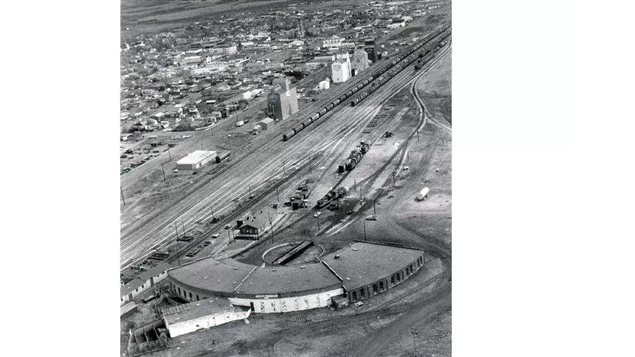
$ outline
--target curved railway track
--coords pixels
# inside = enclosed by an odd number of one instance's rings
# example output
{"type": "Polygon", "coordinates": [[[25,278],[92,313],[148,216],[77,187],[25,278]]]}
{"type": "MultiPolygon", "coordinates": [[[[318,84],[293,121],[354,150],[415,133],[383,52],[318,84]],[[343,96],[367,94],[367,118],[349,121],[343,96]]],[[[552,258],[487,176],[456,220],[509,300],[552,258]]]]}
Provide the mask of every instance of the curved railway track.
{"type": "Polygon", "coordinates": [[[411,72],[403,70],[388,82],[381,89],[363,102],[367,105],[355,107],[341,106],[341,110],[327,114],[328,119],[321,120],[297,135],[296,139],[290,144],[275,140],[246,152],[240,160],[225,168],[195,187],[190,193],[173,201],[165,210],[159,210],[140,223],[129,227],[122,232],[121,249],[121,262],[124,263],[153,248],[165,241],[174,238],[175,234],[172,223],[176,221],[183,221],[186,225],[206,218],[210,215],[208,207],[214,207],[215,215],[232,208],[235,198],[241,199],[248,195],[248,191],[251,183],[251,190],[257,190],[266,185],[269,180],[284,178],[283,163],[286,168],[306,164],[318,152],[325,153],[322,157],[326,160],[351,136],[360,132],[373,117],[382,101],[404,86],[403,82],[411,76],[411,72]]]}

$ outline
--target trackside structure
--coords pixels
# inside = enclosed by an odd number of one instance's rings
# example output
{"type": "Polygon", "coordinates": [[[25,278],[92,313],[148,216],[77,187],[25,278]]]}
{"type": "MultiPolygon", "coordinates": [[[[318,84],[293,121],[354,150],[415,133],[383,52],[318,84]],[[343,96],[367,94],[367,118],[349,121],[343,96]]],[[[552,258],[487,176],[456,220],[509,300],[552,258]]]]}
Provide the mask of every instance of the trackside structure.
{"type": "Polygon", "coordinates": [[[338,296],[352,302],[366,299],[392,288],[414,274],[424,265],[424,254],[422,250],[363,242],[356,242],[309,264],[292,266],[258,266],[242,263],[232,259],[217,260],[210,257],[200,259],[170,270],[167,277],[170,290],[187,301],[199,301],[218,297],[227,298],[232,306],[246,308],[255,313],[279,313],[305,310],[330,306],[338,296]]]}
{"type": "Polygon", "coordinates": [[[201,168],[216,158],[216,152],[214,151],[196,150],[178,161],[176,164],[176,168],[180,170],[195,170],[201,168]]]}

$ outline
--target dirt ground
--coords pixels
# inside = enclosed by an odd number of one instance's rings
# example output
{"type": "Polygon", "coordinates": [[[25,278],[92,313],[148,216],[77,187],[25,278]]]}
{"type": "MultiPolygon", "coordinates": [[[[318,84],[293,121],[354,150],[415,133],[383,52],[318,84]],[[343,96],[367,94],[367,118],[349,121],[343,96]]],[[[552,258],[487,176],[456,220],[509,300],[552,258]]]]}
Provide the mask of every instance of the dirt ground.
{"type": "MultiPolygon", "coordinates": [[[[427,252],[425,268],[398,287],[367,301],[360,307],[353,306],[340,310],[323,309],[279,315],[252,315],[247,322],[242,321],[172,339],[170,349],[154,355],[161,356],[200,356],[212,354],[221,356],[451,356],[451,133],[428,122],[420,132],[418,141],[415,136],[407,145],[408,156],[395,156],[394,163],[409,166],[394,182],[390,180],[386,190],[376,201],[377,222],[366,222],[366,233],[369,240],[395,243],[422,248],[427,252]],[[430,188],[430,198],[421,202],[414,199],[423,184],[430,188]]],[[[315,235],[311,238],[328,252],[345,245],[356,239],[364,240],[363,226],[364,218],[373,211],[372,204],[364,204],[358,212],[349,217],[352,223],[332,236],[323,234],[315,235]]],[[[263,245],[246,253],[241,259],[260,261],[263,251],[280,244],[306,238],[302,225],[315,224],[311,214],[277,236],[275,245],[263,245]]],[[[450,59],[440,61],[415,86],[422,94],[431,91],[442,93],[449,90],[440,72],[450,76],[450,59]]],[[[433,111],[434,102],[428,110],[433,111]]]]}

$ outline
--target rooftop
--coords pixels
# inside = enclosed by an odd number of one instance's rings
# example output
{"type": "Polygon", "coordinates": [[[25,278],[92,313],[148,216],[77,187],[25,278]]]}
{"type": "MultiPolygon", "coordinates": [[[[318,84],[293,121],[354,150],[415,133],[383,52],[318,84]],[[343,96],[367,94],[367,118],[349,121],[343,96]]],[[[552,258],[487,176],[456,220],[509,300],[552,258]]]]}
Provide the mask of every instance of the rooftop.
{"type": "Polygon", "coordinates": [[[423,254],[422,250],[397,247],[371,243],[356,242],[348,246],[322,258],[343,280],[344,287],[349,290],[355,289],[370,284],[387,277],[410,264],[423,254]],[[336,254],[340,258],[335,258],[336,254]]]}
{"type": "Polygon", "coordinates": [[[247,294],[257,294],[274,295],[280,293],[285,294],[315,290],[321,290],[340,287],[341,283],[323,264],[317,263],[310,263],[305,265],[297,266],[271,267],[263,267],[255,270],[240,286],[236,293],[247,294]]]}
{"type": "Polygon", "coordinates": [[[234,308],[227,298],[217,297],[213,297],[203,300],[162,309],[162,313],[168,325],[169,324],[173,324],[215,314],[229,312],[233,312],[234,308]]]}
{"type": "Polygon", "coordinates": [[[216,153],[215,151],[196,150],[178,161],[177,164],[196,164],[203,160],[209,158],[211,155],[211,157],[215,157],[216,153]]]}
{"type": "Polygon", "coordinates": [[[198,260],[189,264],[184,265],[169,271],[168,275],[176,280],[192,287],[218,292],[233,293],[235,289],[256,266],[252,265],[244,264],[232,259],[216,260],[210,257],[198,260]]]}
{"type": "Polygon", "coordinates": [[[150,269],[143,272],[137,276],[131,281],[126,284],[120,288],[120,294],[122,297],[132,292],[143,284],[149,279],[154,276],[161,274],[169,268],[169,264],[165,263],[162,263],[150,269]]]}

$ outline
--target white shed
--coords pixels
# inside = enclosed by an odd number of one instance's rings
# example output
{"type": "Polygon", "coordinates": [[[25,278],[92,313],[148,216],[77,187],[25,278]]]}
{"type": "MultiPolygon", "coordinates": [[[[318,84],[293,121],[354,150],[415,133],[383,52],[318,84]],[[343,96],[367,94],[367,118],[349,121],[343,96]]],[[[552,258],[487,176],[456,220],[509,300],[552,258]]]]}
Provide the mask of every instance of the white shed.
{"type": "Polygon", "coordinates": [[[272,118],[267,117],[267,118],[262,119],[258,124],[262,130],[266,130],[270,127],[269,126],[273,125],[274,121],[272,118]]]}
{"type": "Polygon", "coordinates": [[[213,151],[198,150],[189,154],[177,162],[176,168],[180,170],[193,170],[198,169],[202,167],[213,160],[214,160],[217,152],[213,151]]]}
{"type": "Polygon", "coordinates": [[[250,308],[234,307],[227,298],[219,297],[212,297],[210,298],[168,308],[162,310],[163,317],[167,328],[172,338],[202,329],[206,329],[233,321],[247,318],[250,314],[250,308]]]}

